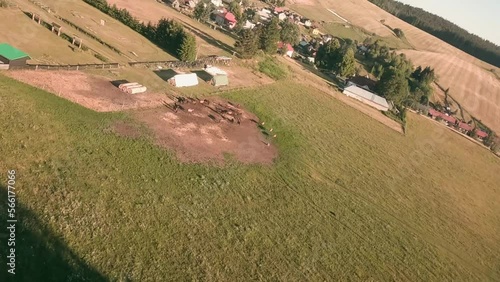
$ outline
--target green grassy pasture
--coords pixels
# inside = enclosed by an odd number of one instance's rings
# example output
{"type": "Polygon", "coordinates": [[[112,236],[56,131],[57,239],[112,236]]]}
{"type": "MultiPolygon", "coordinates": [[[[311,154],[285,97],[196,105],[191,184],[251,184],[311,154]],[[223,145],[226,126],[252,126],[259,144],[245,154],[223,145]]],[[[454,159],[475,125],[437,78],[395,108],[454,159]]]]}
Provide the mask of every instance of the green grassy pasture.
{"type": "MultiPolygon", "coordinates": [[[[403,136],[329,96],[286,80],[261,88],[227,93],[225,97],[245,105],[275,130],[279,156],[273,166],[245,165],[229,160],[225,166],[178,163],[173,153],[154,146],[148,135],[136,140],[115,135],[108,130],[111,123],[122,120],[132,122],[127,113],[97,113],[48,93],[0,76],[0,173],[0,185],[6,186],[7,169],[17,169],[18,210],[21,228],[17,234],[18,270],[17,279],[21,281],[74,280],[170,281],[191,280],[229,281],[268,280],[293,281],[318,280],[332,281],[363,280],[445,281],[498,281],[500,277],[500,222],[499,159],[478,146],[427,120],[415,115],[408,116],[408,134],[403,136]]],[[[6,213],[0,213],[0,221],[5,222],[6,213]]],[[[2,252],[0,264],[5,266],[5,256],[2,252]]],[[[6,210],[3,199],[0,208],[6,210]]]]}

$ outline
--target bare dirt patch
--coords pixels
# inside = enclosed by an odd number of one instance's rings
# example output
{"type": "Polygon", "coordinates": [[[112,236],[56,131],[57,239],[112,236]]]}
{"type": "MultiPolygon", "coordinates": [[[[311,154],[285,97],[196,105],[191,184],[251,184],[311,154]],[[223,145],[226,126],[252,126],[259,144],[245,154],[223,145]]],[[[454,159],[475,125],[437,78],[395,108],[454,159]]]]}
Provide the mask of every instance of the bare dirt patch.
{"type": "Polygon", "coordinates": [[[174,150],[178,158],[184,162],[203,162],[212,161],[216,163],[224,163],[225,154],[230,154],[237,160],[244,163],[254,163],[271,164],[277,155],[277,150],[272,144],[267,145],[273,137],[264,135],[258,126],[257,119],[254,115],[242,109],[236,110],[241,112],[240,125],[235,121],[231,122],[224,118],[214,110],[220,106],[226,107],[228,102],[212,97],[209,105],[191,102],[180,105],[184,108],[176,111],[168,107],[161,107],[153,109],[134,111],[133,115],[140,121],[146,124],[152,131],[158,145],[174,150]]]}
{"type": "Polygon", "coordinates": [[[143,134],[142,130],[137,126],[123,121],[120,121],[115,123],[110,127],[110,131],[122,136],[133,139],[136,139],[142,136],[143,134]]]}
{"type": "Polygon", "coordinates": [[[10,77],[39,88],[46,90],[66,99],[79,104],[87,108],[100,112],[118,111],[130,109],[143,108],[150,108],[157,107],[166,102],[172,102],[165,94],[145,92],[147,93],[133,95],[124,93],[112,84],[110,80],[102,77],[90,75],[82,72],[74,71],[11,71],[5,73],[10,77]]]}

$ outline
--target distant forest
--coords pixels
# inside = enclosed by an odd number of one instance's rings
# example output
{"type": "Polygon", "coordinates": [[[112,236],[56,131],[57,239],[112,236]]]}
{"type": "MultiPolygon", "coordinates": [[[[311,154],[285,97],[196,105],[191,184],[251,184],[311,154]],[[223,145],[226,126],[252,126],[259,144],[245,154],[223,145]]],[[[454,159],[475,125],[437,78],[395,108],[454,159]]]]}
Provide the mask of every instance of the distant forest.
{"type": "Polygon", "coordinates": [[[500,68],[500,47],[495,44],[476,35],[472,34],[453,23],[441,17],[418,8],[392,0],[369,0],[369,1],[395,16],[408,23],[433,35],[463,51],[473,56],[500,68]]]}

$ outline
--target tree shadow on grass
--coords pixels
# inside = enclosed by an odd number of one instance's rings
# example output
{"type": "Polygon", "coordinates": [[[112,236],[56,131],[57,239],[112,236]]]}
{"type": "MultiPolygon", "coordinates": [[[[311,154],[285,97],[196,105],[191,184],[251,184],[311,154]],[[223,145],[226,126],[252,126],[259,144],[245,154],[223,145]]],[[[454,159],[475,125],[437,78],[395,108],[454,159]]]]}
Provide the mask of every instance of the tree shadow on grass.
{"type": "Polygon", "coordinates": [[[175,70],[171,69],[165,69],[161,70],[157,70],[153,71],[156,75],[165,81],[168,82],[168,80],[172,78],[176,75],[178,74],[175,70]]]}
{"type": "Polygon", "coordinates": [[[38,216],[28,209],[21,203],[17,202],[15,208],[17,221],[15,232],[15,274],[8,273],[7,258],[10,252],[10,248],[14,247],[7,245],[10,235],[9,230],[5,229],[12,223],[7,223],[7,197],[8,193],[6,187],[0,184],[0,219],[1,223],[0,236],[1,247],[0,268],[0,281],[107,281],[107,278],[94,268],[89,265],[76,254],[42,222],[38,218],[38,216]]]}
{"type": "Polygon", "coordinates": [[[211,81],[213,77],[210,74],[203,70],[194,70],[193,73],[196,73],[199,78],[206,82],[210,82],[211,81]]]}
{"type": "Polygon", "coordinates": [[[200,30],[189,24],[184,22],[184,26],[190,31],[194,33],[194,34],[202,39],[208,43],[227,52],[233,55],[235,51],[234,47],[224,43],[219,40],[218,40],[206,33],[200,30]]]}

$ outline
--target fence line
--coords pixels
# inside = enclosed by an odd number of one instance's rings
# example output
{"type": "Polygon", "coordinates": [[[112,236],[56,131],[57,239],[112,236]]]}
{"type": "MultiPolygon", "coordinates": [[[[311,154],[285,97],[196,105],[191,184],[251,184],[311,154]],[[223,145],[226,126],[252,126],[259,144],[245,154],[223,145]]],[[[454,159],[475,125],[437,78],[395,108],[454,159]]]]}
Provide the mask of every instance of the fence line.
{"type": "Polygon", "coordinates": [[[173,61],[151,61],[133,62],[129,62],[129,66],[144,66],[148,67],[161,65],[160,66],[171,68],[187,68],[202,67],[206,64],[217,65],[229,65],[230,58],[226,58],[222,59],[217,57],[204,58],[193,62],[173,61]]]}
{"type": "Polygon", "coordinates": [[[33,64],[29,64],[21,66],[10,66],[10,70],[78,70],[85,70],[108,69],[115,69],[119,67],[119,63],[105,63],[103,64],[84,64],[68,65],[55,65],[33,64]]]}

